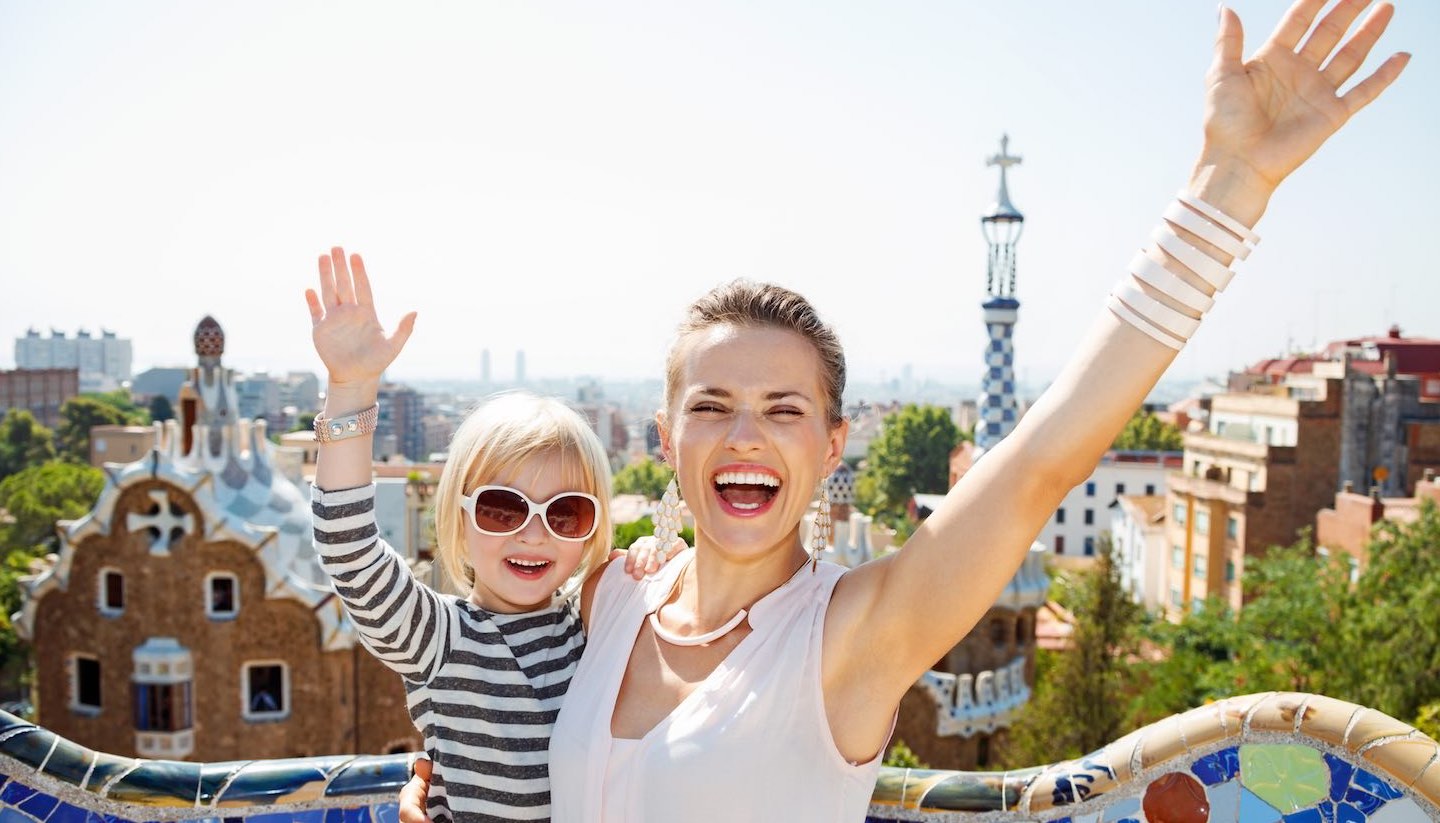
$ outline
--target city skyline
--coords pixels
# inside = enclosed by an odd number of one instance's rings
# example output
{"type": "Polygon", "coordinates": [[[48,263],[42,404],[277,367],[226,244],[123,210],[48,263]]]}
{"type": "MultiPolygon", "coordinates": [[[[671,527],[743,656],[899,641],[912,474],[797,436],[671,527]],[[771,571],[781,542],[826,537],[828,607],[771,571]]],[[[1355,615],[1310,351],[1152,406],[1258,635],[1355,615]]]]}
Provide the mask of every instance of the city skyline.
{"type": "MultiPolygon", "coordinates": [[[[678,9],[623,3],[553,15],[542,8],[438,4],[397,16],[383,5],[262,4],[233,7],[154,2],[147,13],[90,2],[0,6],[0,270],[8,297],[0,334],[8,343],[27,329],[110,329],[135,341],[135,367],[189,364],[189,330],[212,313],[230,336],[228,365],[247,371],[323,370],[310,347],[301,291],[314,281],[314,257],[337,241],[367,256],[385,323],[417,308],[417,334],[390,372],[398,379],[477,378],[486,348],[498,382],[520,349],[531,379],[587,374],[613,379],[659,378],[666,345],[687,301],[735,274],[778,280],[808,295],[845,341],[856,381],[897,377],[908,363],[917,381],[976,385],[982,369],[985,248],[978,218],[995,194],[995,172],[983,164],[1003,132],[1026,162],[1011,172],[1011,197],[1028,221],[1018,248],[1021,311],[1015,334],[1017,379],[1038,386],[1053,377],[1185,173],[1198,145],[1201,81],[1214,29],[1214,3],[1186,0],[1155,16],[1143,2],[994,9],[988,4],[811,10],[790,3],[678,9]]],[[[1286,185],[1257,229],[1266,238],[1168,376],[1188,381],[1334,338],[1381,334],[1394,322],[1410,335],[1440,336],[1428,307],[1440,304],[1424,229],[1440,212],[1428,195],[1440,167],[1424,136],[1440,127],[1433,98],[1440,74],[1422,46],[1440,41],[1440,8],[1406,2],[1370,65],[1396,49],[1418,52],[1405,76],[1286,185]]],[[[1241,0],[1249,46],[1256,44],[1287,5],[1278,0],[1241,0]]]]}

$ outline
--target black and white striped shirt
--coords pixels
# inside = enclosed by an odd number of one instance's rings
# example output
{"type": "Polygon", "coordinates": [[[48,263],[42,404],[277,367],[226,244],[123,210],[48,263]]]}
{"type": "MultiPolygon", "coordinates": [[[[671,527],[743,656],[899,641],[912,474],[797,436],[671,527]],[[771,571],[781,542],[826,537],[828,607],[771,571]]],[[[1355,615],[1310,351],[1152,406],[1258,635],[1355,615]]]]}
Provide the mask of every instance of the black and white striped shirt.
{"type": "Polygon", "coordinates": [[[367,646],[383,662],[404,677],[409,711],[434,766],[427,810],[432,820],[462,823],[548,820],[550,816],[549,743],[554,722],[584,646],[584,637],[574,600],[541,610],[519,614],[494,614],[453,596],[440,594],[417,582],[401,556],[377,536],[374,485],[329,492],[311,489],[316,550],[367,646]]]}

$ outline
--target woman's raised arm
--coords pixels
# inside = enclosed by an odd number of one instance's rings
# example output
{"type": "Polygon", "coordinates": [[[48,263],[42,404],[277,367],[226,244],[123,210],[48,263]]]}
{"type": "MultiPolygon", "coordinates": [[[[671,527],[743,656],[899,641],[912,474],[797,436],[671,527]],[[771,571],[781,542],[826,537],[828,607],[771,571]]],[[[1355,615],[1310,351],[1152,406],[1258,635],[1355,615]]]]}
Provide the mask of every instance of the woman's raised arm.
{"type": "MultiPolygon", "coordinates": [[[[1204,147],[1185,187],[1192,205],[1173,204],[1161,226],[1192,249],[1158,241],[1145,253],[1168,274],[1129,278],[1117,309],[1104,308],[1060,375],[1007,437],[970,470],[898,553],[848,573],[837,589],[826,628],[826,696],[832,719],[841,712],[888,713],[909,685],[972,628],[1011,579],[1035,537],[1068,490],[1084,480],[1172,360],[1217,282],[1223,285],[1233,252],[1243,249],[1242,237],[1264,212],[1272,192],[1354,114],[1377,97],[1400,74],[1409,56],[1397,53],[1343,94],[1338,91],[1361,65],[1394,14],[1388,2],[1376,5],[1348,40],[1343,36],[1370,0],[1341,0],[1311,29],[1326,0],[1298,0],[1250,60],[1242,60],[1242,25],[1234,11],[1222,8],[1212,64],[1206,75],[1204,147]],[[1206,215],[1206,202],[1237,222],[1206,215]],[[1197,250],[1220,265],[1212,267],[1189,253],[1197,250]],[[1159,247],[1177,248],[1186,262],[1159,247]]],[[[876,723],[868,724],[857,743],[876,736],[876,723]]]]}

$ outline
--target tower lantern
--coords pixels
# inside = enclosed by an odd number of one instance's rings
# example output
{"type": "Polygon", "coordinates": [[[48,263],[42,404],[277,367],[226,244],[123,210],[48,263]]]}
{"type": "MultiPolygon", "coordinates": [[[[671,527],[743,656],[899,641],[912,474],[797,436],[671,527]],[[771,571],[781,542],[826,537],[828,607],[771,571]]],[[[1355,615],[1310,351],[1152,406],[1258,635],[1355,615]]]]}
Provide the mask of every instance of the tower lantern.
{"type": "Polygon", "coordinates": [[[995,201],[981,218],[981,226],[988,245],[986,299],[981,308],[988,335],[982,390],[978,403],[979,423],[976,433],[976,445],[982,453],[992,448],[1013,429],[1018,418],[1018,406],[1015,393],[1014,372],[1013,328],[1018,317],[1019,302],[1014,298],[1016,273],[1015,247],[1024,228],[1024,217],[1011,202],[1008,190],[1008,169],[1022,161],[1008,151],[1009,135],[1003,135],[1000,142],[1000,153],[987,158],[987,166],[997,166],[1000,171],[999,186],[995,201]]]}

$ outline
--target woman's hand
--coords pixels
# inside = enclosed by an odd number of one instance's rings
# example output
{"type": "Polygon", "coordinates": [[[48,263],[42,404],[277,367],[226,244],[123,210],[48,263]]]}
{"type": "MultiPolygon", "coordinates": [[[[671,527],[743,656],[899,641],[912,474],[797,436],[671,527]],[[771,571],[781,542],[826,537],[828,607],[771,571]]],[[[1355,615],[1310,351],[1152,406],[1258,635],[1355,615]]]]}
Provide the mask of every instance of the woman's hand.
{"type": "MultiPolygon", "coordinates": [[[[1243,60],[1243,31],[1235,11],[1222,7],[1214,59],[1206,75],[1205,142],[1196,175],[1228,177],[1221,185],[1248,189],[1258,197],[1260,212],[1273,189],[1305,161],[1354,114],[1379,96],[1401,73],[1410,55],[1398,52],[1342,95],[1338,91],[1360,67],[1395,13],[1387,1],[1375,5],[1352,36],[1345,40],[1345,33],[1371,0],[1340,0],[1305,37],[1327,0],[1296,0],[1268,39],[1248,61],[1243,60]]],[[[1244,222],[1252,223],[1260,214],[1233,214],[1244,222]]]]}
{"type": "Polygon", "coordinates": [[[316,350],[327,368],[331,385],[377,382],[383,372],[397,356],[412,332],[416,315],[413,311],[401,319],[393,334],[387,335],[378,320],[369,281],[360,254],[350,255],[348,267],[343,249],[335,246],[329,254],[319,257],[319,293],[307,288],[306,297],[312,321],[312,336],[316,350]]]}
{"type": "Polygon", "coordinates": [[[657,544],[656,538],[652,535],[646,535],[637,539],[625,554],[625,571],[637,580],[657,571],[674,556],[688,547],[684,540],[677,537],[669,547],[662,550],[657,544]]]}
{"type": "Polygon", "coordinates": [[[429,759],[421,758],[414,761],[412,777],[401,790],[399,796],[399,818],[402,823],[428,823],[427,802],[429,782],[433,765],[429,759]]]}

